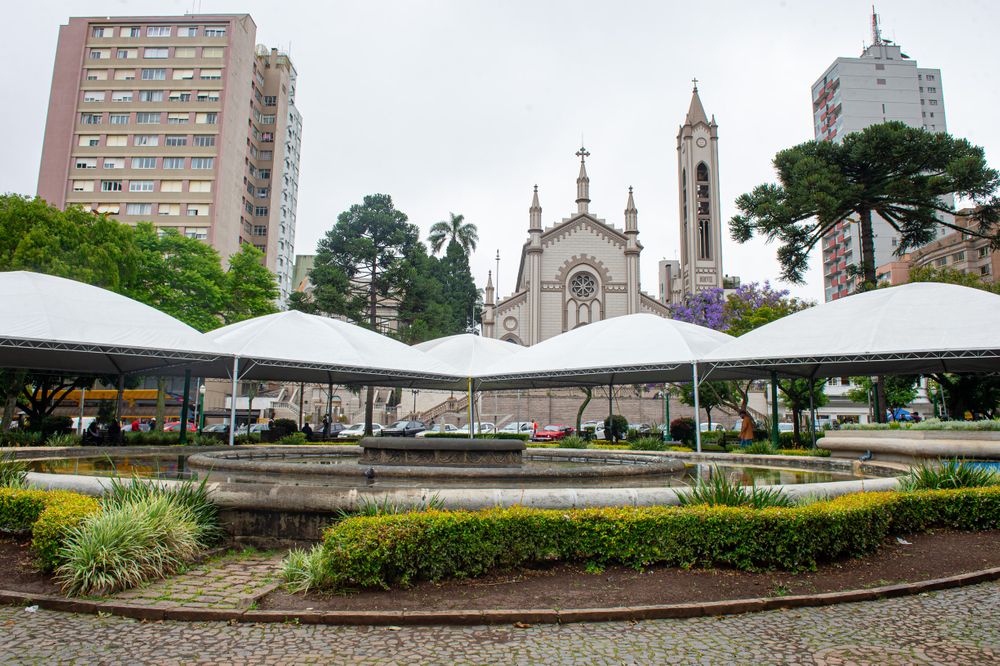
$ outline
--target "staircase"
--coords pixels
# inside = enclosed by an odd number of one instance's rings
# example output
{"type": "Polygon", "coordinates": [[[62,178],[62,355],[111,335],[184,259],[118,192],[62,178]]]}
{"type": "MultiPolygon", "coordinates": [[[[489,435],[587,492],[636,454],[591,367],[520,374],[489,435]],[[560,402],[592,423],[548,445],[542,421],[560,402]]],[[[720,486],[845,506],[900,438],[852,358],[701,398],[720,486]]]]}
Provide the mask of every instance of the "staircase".
{"type": "Polygon", "coordinates": [[[451,397],[428,410],[421,413],[417,418],[424,423],[429,423],[434,420],[447,413],[465,413],[468,408],[468,397],[464,396],[460,398],[451,397]]]}

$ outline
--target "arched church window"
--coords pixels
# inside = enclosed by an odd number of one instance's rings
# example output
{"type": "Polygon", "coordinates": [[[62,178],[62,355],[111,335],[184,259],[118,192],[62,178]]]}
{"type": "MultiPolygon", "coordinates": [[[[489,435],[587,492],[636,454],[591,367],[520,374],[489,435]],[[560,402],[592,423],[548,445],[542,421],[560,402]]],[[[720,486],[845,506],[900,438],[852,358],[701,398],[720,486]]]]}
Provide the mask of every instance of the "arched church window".
{"type": "Polygon", "coordinates": [[[570,280],[570,292],[574,297],[584,299],[593,298],[597,290],[597,281],[588,273],[578,273],[570,280]]]}
{"type": "Polygon", "coordinates": [[[704,182],[708,182],[708,169],[704,162],[700,162],[697,168],[697,180],[699,183],[704,182]]]}
{"type": "Polygon", "coordinates": [[[705,260],[711,260],[711,244],[710,221],[706,219],[701,219],[698,221],[699,229],[699,258],[705,260]]]}

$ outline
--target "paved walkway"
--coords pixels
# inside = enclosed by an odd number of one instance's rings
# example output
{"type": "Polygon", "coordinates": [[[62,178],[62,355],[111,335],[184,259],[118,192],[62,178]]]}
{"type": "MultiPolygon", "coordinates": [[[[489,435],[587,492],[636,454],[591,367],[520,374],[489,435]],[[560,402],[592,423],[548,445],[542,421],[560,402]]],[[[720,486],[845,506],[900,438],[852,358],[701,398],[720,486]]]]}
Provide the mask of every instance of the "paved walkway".
{"type": "Polygon", "coordinates": [[[1000,664],[1000,583],[994,582],[953,590],[883,601],[725,617],[621,623],[482,627],[412,627],[394,628],[342,627],[286,624],[252,625],[213,623],[145,623],[132,620],[0,607],[0,663],[9,664],[194,664],[270,663],[417,664],[635,664],[662,663],[707,664],[817,664],[825,666],[856,664],[1000,664]]]}
{"type": "Polygon", "coordinates": [[[186,572],[114,595],[111,599],[128,603],[163,608],[199,608],[244,609],[280,582],[280,554],[237,554],[213,559],[186,572]]]}

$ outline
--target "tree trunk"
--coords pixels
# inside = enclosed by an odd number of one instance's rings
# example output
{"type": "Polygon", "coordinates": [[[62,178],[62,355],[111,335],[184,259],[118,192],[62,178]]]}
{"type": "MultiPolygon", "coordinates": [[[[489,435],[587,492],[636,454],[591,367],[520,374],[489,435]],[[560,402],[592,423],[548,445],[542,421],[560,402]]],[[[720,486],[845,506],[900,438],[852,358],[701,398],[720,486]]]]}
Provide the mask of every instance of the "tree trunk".
{"type": "Polygon", "coordinates": [[[589,387],[582,387],[581,390],[585,393],[585,398],[584,400],[578,409],[576,423],[576,430],[578,435],[581,435],[582,416],[592,397],[592,389],[589,387]]]}
{"type": "MultiPolygon", "coordinates": [[[[712,429],[712,418],[711,414],[712,408],[710,407],[704,407],[706,412],[707,420],[707,430],[710,432],[712,429]]],[[[700,424],[696,426],[700,428],[700,424]]]]}
{"type": "Polygon", "coordinates": [[[8,378],[8,383],[5,388],[7,397],[4,406],[3,414],[0,420],[0,433],[7,431],[12,423],[18,396],[23,387],[26,376],[26,373],[22,371],[10,371],[8,378]]]}
{"type": "Polygon", "coordinates": [[[801,409],[793,406],[793,440],[796,445],[800,445],[801,441],[800,432],[801,409]]]}
{"type": "Polygon", "coordinates": [[[863,281],[859,291],[863,291],[874,288],[876,284],[876,268],[874,246],[874,236],[872,224],[872,212],[870,208],[859,209],[861,233],[861,265],[863,281]]]}
{"type": "Polygon", "coordinates": [[[165,421],[165,409],[166,377],[160,375],[157,379],[157,395],[155,419],[156,419],[155,428],[155,432],[163,432],[165,421]]]}

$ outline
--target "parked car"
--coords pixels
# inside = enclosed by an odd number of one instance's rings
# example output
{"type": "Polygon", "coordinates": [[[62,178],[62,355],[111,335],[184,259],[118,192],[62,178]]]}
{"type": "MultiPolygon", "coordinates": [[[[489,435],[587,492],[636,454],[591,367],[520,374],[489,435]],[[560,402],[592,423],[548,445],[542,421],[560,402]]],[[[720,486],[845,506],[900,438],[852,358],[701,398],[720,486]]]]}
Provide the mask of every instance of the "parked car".
{"type": "MultiPolygon", "coordinates": [[[[717,422],[711,422],[711,431],[724,431],[726,428],[724,424],[717,422]]],[[[705,432],[709,431],[709,423],[705,422],[700,422],[699,427],[701,432],[705,432]]],[[[737,431],[741,428],[737,427],[734,429],[737,431]]]]}
{"type": "Polygon", "coordinates": [[[202,432],[224,433],[228,428],[227,424],[213,424],[205,426],[202,430],[202,432]]]}
{"type": "MultiPolygon", "coordinates": [[[[359,424],[354,424],[340,431],[337,435],[338,438],[349,438],[364,437],[365,427],[364,422],[359,424]]],[[[383,428],[383,426],[379,424],[372,424],[372,432],[373,436],[381,436],[383,428]]]]}
{"type": "MultiPolygon", "coordinates": [[[[475,433],[478,434],[487,434],[496,432],[495,424],[490,422],[481,422],[476,424],[475,433]]],[[[469,434],[469,429],[467,425],[456,430],[456,433],[461,434],[469,434]]]]}
{"type": "MultiPolygon", "coordinates": [[[[163,430],[166,432],[179,432],[181,429],[181,421],[173,421],[165,424],[163,430]]],[[[196,426],[193,421],[188,421],[187,430],[189,432],[196,431],[196,426]]]]}
{"type": "Polygon", "coordinates": [[[507,424],[497,432],[501,434],[524,434],[531,435],[533,432],[533,422],[527,421],[521,422],[512,422],[507,424]]]}
{"type": "Polygon", "coordinates": [[[420,432],[426,430],[426,426],[422,421],[400,420],[381,430],[381,436],[392,437],[410,437],[414,436],[420,432]]]}
{"type": "Polygon", "coordinates": [[[629,423],[628,427],[630,431],[635,431],[642,435],[646,435],[651,432],[651,428],[648,424],[642,423],[629,423]]]}
{"type": "Polygon", "coordinates": [[[574,433],[576,428],[561,424],[552,424],[538,430],[533,437],[533,441],[556,441],[574,433]]]}
{"type": "Polygon", "coordinates": [[[455,433],[459,430],[457,427],[451,424],[436,424],[416,434],[415,437],[419,438],[423,438],[432,433],[455,433]]]}

